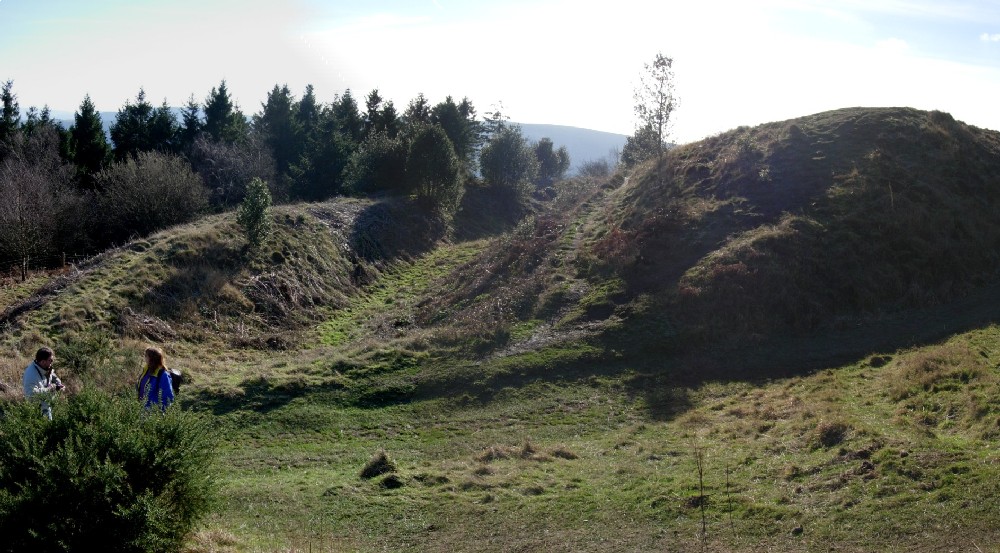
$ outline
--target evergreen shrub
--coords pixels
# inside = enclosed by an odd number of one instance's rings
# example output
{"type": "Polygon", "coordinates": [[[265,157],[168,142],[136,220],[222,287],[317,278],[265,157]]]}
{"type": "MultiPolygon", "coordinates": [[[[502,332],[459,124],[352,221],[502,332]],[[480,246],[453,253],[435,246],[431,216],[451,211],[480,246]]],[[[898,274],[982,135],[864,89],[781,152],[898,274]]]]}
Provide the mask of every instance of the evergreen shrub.
{"type": "Polygon", "coordinates": [[[214,494],[214,437],[208,417],[174,408],[164,413],[144,410],[139,402],[89,390],[65,399],[55,399],[52,422],[42,417],[37,402],[16,401],[3,404],[0,419],[0,537],[2,551],[53,551],[160,552],[177,551],[198,520],[209,512],[214,494]]]}

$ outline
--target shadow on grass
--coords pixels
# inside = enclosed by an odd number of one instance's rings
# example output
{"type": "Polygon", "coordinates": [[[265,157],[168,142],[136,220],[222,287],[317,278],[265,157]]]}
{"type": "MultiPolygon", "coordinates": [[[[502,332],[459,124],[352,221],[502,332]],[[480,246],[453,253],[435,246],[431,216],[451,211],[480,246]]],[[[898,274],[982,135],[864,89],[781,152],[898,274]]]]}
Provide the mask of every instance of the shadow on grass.
{"type": "Polygon", "coordinates": [[[415,200],[389,197],[362,210],[356,218],[350,233],[350,241],[358,256],[369,262],[391,261],[397,259],[408,259],[430,251],[447,233],[447,222],[438,214],[415,200]]]}
{"type": "Polygon", "coordinates": [[[679,338],[657,342],[648,340],[640,344],[631,336],[604,336],[605,348],[630,352],[627,357],[640,376],[630,379],[629,387],[638,397],[644,397],[650,416],[659,420],[668,420],[685,409],[687,392],[709,382],[741,382],[762,383],[773,380],[808,375],[823,370],[858,363],[874,356],[873,363],[884,364],[886,357],[905,349],[933,345],[955,335],[1000,324],[1000,283],[973,292],[959,301],[944,305],[904,311],[865,322],[803,334],[776,336],[762,341],[724,348],[705,345],[680,352],[679,338]]]}
{"type": "Polygon", "coordinates": [[[340,381],[330,381],[318,384],[310,384],[302,380],[293,380],[273,382],[263,376],[245,381],[240,387],[240,393],[226,394],[202,390],[192,398],[192,402],[210,410],[216,416],[224,415],[239,411],[251,411],[264,414],[282,408],[297,398],[306,397],[329,404],[363,408],[377,408],[406,403],[417,397],[417,385],[405,378],[395,377],[384,380],[368,379],[352,382],[350,388],[340,381]]]}
{"type": "Polygon", "coordinates": [[[514,228],[524,215],[523,210],[504,196],[484,186],[468,186],[462,198],[461,203],[453,222],[455,239],[459,241],[471,241],[501,234],[514,228]]]}
{"type": "Polygon", "coordinates": [[[338,386],[309,386],[296,382],[277,384],[273,383],[262,377],[258,377],[244,382],[240,388],[240,393],[219,393],[206,390],[201,390],[192,398],[193,402],[209,410],[216,416],[224,415],[239,411],[253,411],[261,413],[267,413],[280,408],[309,391],[331,391],[336,390],[338,386]]]}
{"type": "MultiPolygon", "coordinates": [[[[490,403],[507,388],[516,388],[535,383],[576,383],[619,386],[643,407],[652,421],[670,421],[694,407],[691,392],[709,382],[741,382],[762,383],[856,363],[876,354],[884,364],[884,355],[906,348],[932,344],[955,334],[1000,323],[1000,285],[984,289],[950,305],[909,311],[856,326],[806,335],[777,337],[764,342],[724,349],[705,346],[681,352],[677,345],[680,339],[656,340],[652,335],[636,332],[634,327],[627,332],[603,335],[600,339],[562,344],[556,347],[478,362],[469,360],[435,361],[436,366],[407,375],[395,375],[313,385],[300,380],[274,381],[259,377],[245,382],[239,395],[223,395],[201,392],[194,400],[220,416],[240,409],[267,413],[305,395],[333,404],[374,409],[426,399],[451,398],[461,403],[490,403]]],[[[659,326],[654,330],[668,332],[659,326]]]]}

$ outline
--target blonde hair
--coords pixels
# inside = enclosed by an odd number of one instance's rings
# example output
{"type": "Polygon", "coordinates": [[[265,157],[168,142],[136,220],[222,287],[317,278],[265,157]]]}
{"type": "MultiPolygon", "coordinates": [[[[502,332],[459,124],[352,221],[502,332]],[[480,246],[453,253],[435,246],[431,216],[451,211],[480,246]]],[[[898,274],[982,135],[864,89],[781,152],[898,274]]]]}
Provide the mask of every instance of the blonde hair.
{"type": "Polygon", "coordinates": [[[152,369],[165,368],[166,358],[165,360],[165,355],[161,349],[157,347],[147,347],[145,350],[145,355],[147,363],[146,366],[147,370],[152,369]]]}

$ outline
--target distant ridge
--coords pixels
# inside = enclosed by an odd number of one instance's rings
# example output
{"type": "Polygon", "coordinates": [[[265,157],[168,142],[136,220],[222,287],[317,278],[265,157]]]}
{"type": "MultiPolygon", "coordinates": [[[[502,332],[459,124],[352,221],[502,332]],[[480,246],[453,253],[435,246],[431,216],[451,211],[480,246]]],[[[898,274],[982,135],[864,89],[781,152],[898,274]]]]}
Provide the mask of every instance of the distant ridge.
{"type": "Polygon", "coordinates": [[[626,141],[626,135],[569,126],[544,124],[531,124],[519,123],[524,136],[533,142],[545,137],[550,138],[556,147],[565,146],[570,156],[571,163],[569,173],[573,174],[583,163],[607,158],[613,150],[620,152],[626,141]]]}

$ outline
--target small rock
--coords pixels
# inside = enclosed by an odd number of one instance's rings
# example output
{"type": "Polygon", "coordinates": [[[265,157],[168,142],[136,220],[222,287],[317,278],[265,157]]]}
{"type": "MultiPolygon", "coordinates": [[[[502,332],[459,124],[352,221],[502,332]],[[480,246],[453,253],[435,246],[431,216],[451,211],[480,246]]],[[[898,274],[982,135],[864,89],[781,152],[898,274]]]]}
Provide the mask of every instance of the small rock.
{"type": "Polygon", "coordinates": [[[796,526],[798,527],[793,528],[791,532],[792,536],[797,536],[802,534],[804,530],[801,526],[796,526]]]}

